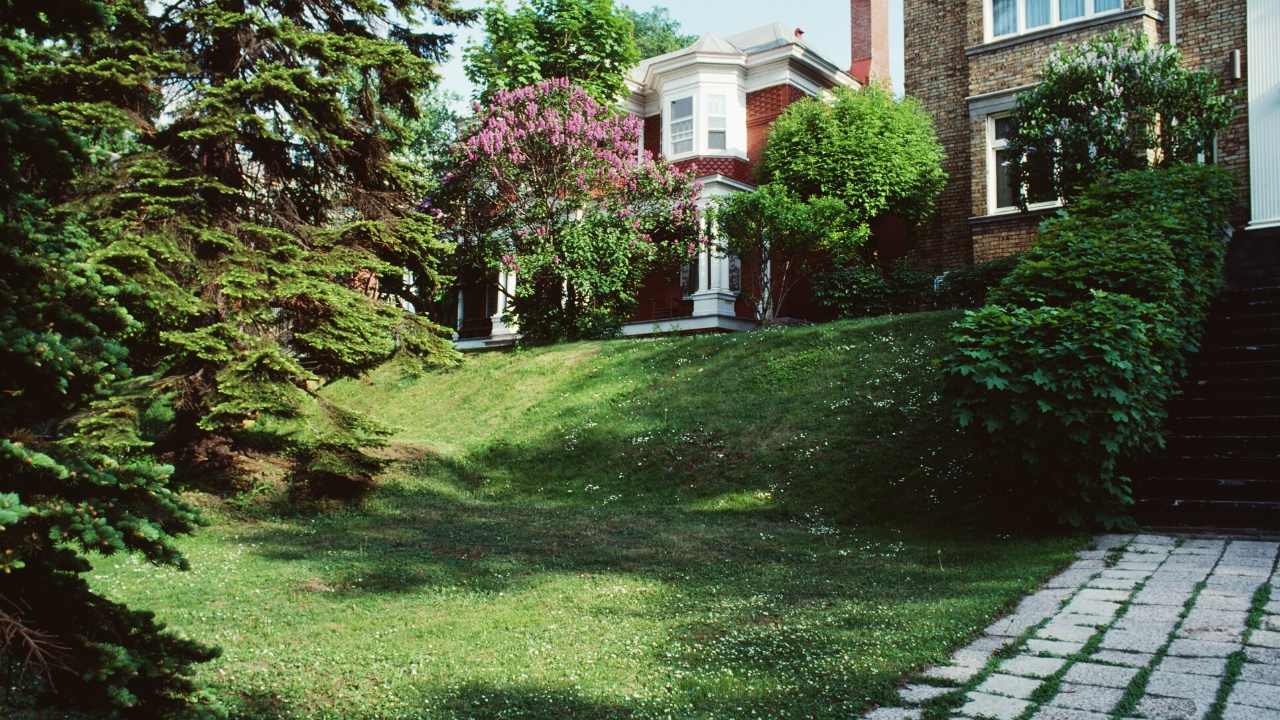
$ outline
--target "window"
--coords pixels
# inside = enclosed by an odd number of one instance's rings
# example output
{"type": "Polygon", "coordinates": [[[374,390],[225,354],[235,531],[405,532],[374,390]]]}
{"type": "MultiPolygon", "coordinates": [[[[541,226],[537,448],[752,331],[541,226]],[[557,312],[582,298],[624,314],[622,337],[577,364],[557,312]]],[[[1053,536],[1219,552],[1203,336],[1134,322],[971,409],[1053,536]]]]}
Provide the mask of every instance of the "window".
{"type": "Polygon", "coordinates": [[[1029,177],[1025,188],[1015,188],[1011,180],[1009,164],[1010,156],[1009,142],[1016,130],[1014,120],[1007,116],[991,116],[988,121],[988,177],[989,185],[988,196],[990,212],[995,213],[1014,211],[1018,208],[1019,190],[1025,191],[1028,207],[1054,205],[1058,200],[1053,188],[1052,167],[1048,158],[1041,158],[1033,155],[1024,163],[1029,170],[1029,177]]]}
{"type": "Polygon", "coordinates": [[[1123,0],[988,0],[990,10],[989,25],[991,38],[998,38],[1070,22],[1087,17],[1122,9],[1123,0]]]}
{"type": "Polygon", "coordinates": [[[726,99],[725,95],[708,95],[707,100],[707,146],[709,150],[725,150],[727,146],[726,99]]]}
{"type": "Polygon", "coordinates": [[[686,97],[671,101],[670,107],[669,130],[671,148],[672,155],[692,152],[694,147],[693,97],[686,97]]]}

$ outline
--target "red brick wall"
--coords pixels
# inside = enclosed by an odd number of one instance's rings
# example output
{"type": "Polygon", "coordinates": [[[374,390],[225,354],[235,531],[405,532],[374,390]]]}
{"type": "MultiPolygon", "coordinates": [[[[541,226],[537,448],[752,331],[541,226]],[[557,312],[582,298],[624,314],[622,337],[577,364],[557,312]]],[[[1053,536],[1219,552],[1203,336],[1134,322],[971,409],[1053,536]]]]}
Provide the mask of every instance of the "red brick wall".
{"type": "Polygon", "coordinates": [[[643,128],[643,148],[655,158],[662,157],[662,125],[661,114],[645,117],[643,128]]]}
{"type": "Polygon", "coordinates": [[[739,158],[725,157],[697,157],[675,162],[674,166],[690,174],[694,177],[701,177],[719,174],[746,183],[752,183],[754,174],[751,166],[745,161],[739,158]]]}
{"type": "MultiPolygon", "coordinates": [[[[1177,4],[1178,18],[1178,46],[1188,66],[1208,71],[1218,79],[1222,90],[1235,93],[1236,116],[1233,123],[1217,137],[1217,163],[1236,174],[1240,194],[1235,219],[1238,224],[1247,223],[1250,216],[1247,77],[1248,73],[1247,32],[1247,0],[1215,0],[1211,2],[1183,0],[1177,4]],[[1240,80],[1232,78],[1230,59],[1232,50],[1241,51],[1243,72],[1240,80]]],[[[1165,23],[1163,39],[1168,40],[1168,23],[1165,23]]],[[[1162,0],[1164,7],[1168,0],[1162,0]]]]}
{"type": "Polygon", "coordinates": [[[769,130],[772,124],[790,104],[808,96],[802,90],[790,85],[777,85],[747,94],[747,132],[748,144],[747,151],[752,167],[757,167],[762,157],[769,130]]]}
{"type": "Polygon", "coordinates": [[[945,152],[943,167],[948,176],[948,181],[939,197],[934,220],[919,231],[913,259],[917,265],[930,268],[952,267],[972,263],[973,256],[968,224],[970,197],[969,122],[966,102],[969,80],[968,63],[965,55],[967,4],[983,0],[904,0],[904,27],[905,91],[918,99],[930,114],[945,152]]]}

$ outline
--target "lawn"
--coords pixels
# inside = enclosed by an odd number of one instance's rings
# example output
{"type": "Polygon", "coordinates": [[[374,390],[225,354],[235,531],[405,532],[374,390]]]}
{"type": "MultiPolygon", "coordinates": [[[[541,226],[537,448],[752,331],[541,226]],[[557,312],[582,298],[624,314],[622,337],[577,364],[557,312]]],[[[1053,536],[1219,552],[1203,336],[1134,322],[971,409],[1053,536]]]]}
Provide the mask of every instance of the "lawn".
{"type": "Polygon", "coordinates": [[[889,697],[899,676],[944,655],[1065,562],[1082,541],[1071,537],[1011,537],[975,530],[952,487],[954,444],[940,401],[939,346],[954,313],[937,313],[732,335],[572,344],[548,349],[470,356],[459,370],[414,376],[393,365],[325,389],[328,399],[370,414],[393,428],[392,463],[375,492],[358,507],[303,514],[267,505],[210,505],[211,526],[181,543],[194,568],[182,574],[124,557],[102,559],[91,581],[111,596],[151,610],[182,633],[222,646],[225,655],[200,671],[212,692],[240,718],[847,718],[889,697]]]}

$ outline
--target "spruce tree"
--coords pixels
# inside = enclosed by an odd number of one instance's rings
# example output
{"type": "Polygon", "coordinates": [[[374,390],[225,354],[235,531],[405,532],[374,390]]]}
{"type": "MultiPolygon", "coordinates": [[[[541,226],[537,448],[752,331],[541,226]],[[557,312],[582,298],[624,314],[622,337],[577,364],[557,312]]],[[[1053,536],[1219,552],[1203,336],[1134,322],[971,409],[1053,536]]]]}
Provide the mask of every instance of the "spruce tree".
{"type": "Polygon", "coordinates": [[[140,96],[137,87],[102,74],[80,89],[57,84],[55,68],[119,24],[120,18],[104,0],[68,0],[58,3],[0,2],[0,295],[0,519],[0,715],[51,717],[55,707],[86,712],[95,717],[178,717],[207,714],[212,708],[195,700],[191,665],[215,657],[216,651],[167,633],[151,616],[96,595],[81,576],[90,569],[89,553],[135,552],[156,563],[186,567],[171,538],[192,529],[198,517],[168,486],[172,469],[151,459],[143,419],[155,409],[147,377],[135,377],[127,362],[127,344],[141,327],[117,300],[117,291],[92,260],[96,244],[79,214],[58,208],[68,199],[75,180],[111,142],[126,107],[140,96]],[[75,119],[100,116],[96,138],[79,134],[75,119]]]}
{"type": "Polygon", "coordinates": [[[168,376],[177,412],[163,443],[187,479],[238,475],[240,451],[256,442],[293,451],[301,486],[350,492],[370,479],[378,463],[363,450],[379,441],[378,430],[359,418],[319,403],[311,390],[328,378],[363,371],[399,353],[427,363],[449,363],[455,356],[441,328],[401,305],[432,300],[443,282],[438,264],[448,248],[436,239],[434,219],[417,209],[429,178],[398,154],[410,137],[405,126],[420,115],[416,99],[437,80],[435,68],[452,38],[421,25],[468,21],[471,15],[442,0],[188,0],[146,2],[146,37],[81,57],[82,72],[124,51],[130,58],[110,71],[147,70],[137,80],[159,98],[160,111],[148,114],[120,160],[86,199],[100,219],[94,228],[110,241],[99,260],[116,271],[125,303],[149,329],[133,350],[168,376]]]}

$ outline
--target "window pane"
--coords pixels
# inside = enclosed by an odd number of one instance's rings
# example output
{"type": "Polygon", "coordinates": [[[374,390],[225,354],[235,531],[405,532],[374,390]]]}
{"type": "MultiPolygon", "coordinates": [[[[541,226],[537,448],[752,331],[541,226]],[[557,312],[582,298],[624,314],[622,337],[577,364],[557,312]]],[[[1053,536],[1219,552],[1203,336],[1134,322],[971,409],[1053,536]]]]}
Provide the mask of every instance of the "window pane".
{"type": "Polygon", "coordinates": [[[671,114],[672,118],[678,118],[691,117],[693,113],[693,101],[692,97],[688,97],[672,101],[671,106],[671,114]]]}
{"type": "Polygon", "coordinates": [[[994,120],[994,136],[997,141],[1006,141],[1010,139],[1015,129],[1015,123],[1011,117],[999,117],[994,120]]]}
{"type": "Polygon", "coordinates": [[[1048,25],[1051,19],[1050,10],[1050,4],[1051,0],[1026,0],[1026,19],[1025,24],[1027,28],[1033,28],[1048,25]]]}
{"type": "Polygon", "coordinates": [[[1028,177],[1027,186],[1028,203],[1036,203],[1055,201],[1057,196],[1053,189],[1052,166],[1048,158],[1030,154],[1026,163],[1028,177]]]}
{"type": "Polygon", "coordinates": [[[721,150],[726,149],[726,133],[722,130],[713,130],[708,132],[708,149],[721,150]]]}
{"type": "Polygon", "coordinates": [[[691,152],[693,148],[692,140],[686,140],[682,141],[674,141],[672,147],[673,153],[677,154],[691,152]]]}
{"type": "Polygon", "coordinates": [[[1094,0],[1094,12],[1100,12],[1117,9],[1121,8],[1122,0],[1094,0]]]}
{"type": "Polygon", "coordinates": [[[995,155],[996,166],[995,171],[996,195],[996,208],[1006,208],[1015,206],[1016,200],[1010,181],[1008,162],[1008,150],[996,150],[995,155]]]}
{"type": "Polygon", "coordinates": [[[992,0],[992,36],[1000,36],[1017,32],[1017,6],[1018,0],[992,0]]]}
{"type": "Polygon", "coordinates": [[[1065,21],[1080,17],[1085,14],[1085,0],[1061,0],[1060,11],[1060,19],[1065,21]]]}

